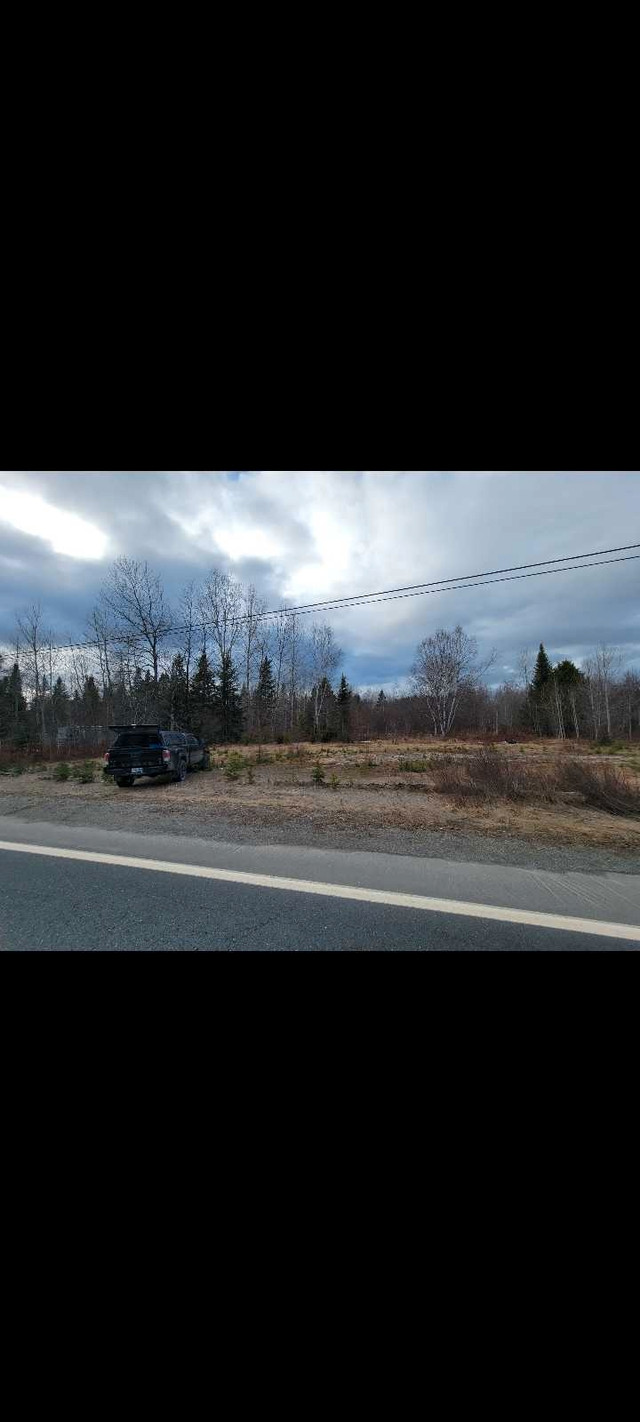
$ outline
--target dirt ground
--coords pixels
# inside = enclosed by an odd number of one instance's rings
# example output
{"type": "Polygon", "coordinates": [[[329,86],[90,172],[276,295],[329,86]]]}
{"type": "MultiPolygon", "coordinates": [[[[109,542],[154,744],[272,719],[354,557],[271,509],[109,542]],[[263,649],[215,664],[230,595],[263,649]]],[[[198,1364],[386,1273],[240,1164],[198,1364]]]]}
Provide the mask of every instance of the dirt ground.
{"type": "MultiPolygon", "coordinates": [[[[431,789],[428,767],[420,768],[426,757],[447,753],[463,757],[476,748],[468,743],[409,740],[351,745],[265,747],[261,754],[256,747],[211,750],[212,772],[191,774],[183,785],[144,781],[125,791],[102,779],[100,763],[96,763],[97,781],[84,785],[73,779],[62,783],[52,779],[53,766],[16,774],[0,774],[0,815],[19,814],[25,803],[32,813],[42,800],[44,817],[80,802],[98,825],[102,806],[117,801],[132,829],[170,827],[172,818],[188,809],[196,830],[218,814],[242,826],[287,826],[295,832],[296,820],[324,827],[364,831],[390,827],[419,831],[431,830],[509,837],[556,845],[598,846],[640,853],[640,819],[624,818],[586,807],[567,794],[552,804],[513,804],[503,801],[457,804],[431,789]],[[232,755],[243,757],[238,780],[229,780],[227,773],[232,755]],[[312,783],[314,765],[320,764],[326,778],[322,786],[312,783]]],[[[498,753],[542,763],[557,754],[590,754],[573,743],[536,742],[523,746],[498,746],[498,753]]],[[[625,765],[632,775],[640,773],[638,751],[611,755],[612,762],[625,765]]]]}

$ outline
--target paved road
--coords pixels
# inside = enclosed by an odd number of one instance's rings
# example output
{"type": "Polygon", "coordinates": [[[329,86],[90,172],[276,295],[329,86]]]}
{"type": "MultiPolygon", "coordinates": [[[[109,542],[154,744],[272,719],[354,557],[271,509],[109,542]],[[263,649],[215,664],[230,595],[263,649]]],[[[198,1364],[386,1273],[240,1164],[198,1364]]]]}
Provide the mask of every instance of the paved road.
{"type": "Polygon", "coordinates": [[[640,877],[627,874],[562,874],[491,864],[282,846],[238,845],[166,835],[145,835],[21,821],[0,818],[0,946],[1,950],[296,950],[365,951],[637,949],[640,945],[640,877]],[[603,922],[620,924],[615,936],[601,937],[603,922]],[[544,923],[512,921],[519,916],[545,915],[544,923]],[[566,918],[582,921],[579,931],[566,931],[566,918]],[[108,856],[107,862],[75,858],[82,854],[108,856]],[[149,868],[115,861],[132,859],[147,861],[149,868]],[[33,847],[52,851],[51,856],[32,851],[33,847]]]}

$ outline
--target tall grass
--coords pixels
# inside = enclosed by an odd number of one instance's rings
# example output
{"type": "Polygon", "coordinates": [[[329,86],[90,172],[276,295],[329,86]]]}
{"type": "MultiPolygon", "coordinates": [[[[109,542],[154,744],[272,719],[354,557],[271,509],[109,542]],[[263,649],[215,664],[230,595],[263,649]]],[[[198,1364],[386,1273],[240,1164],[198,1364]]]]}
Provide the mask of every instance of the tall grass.
{"type": "Polygon", "coordinates": [[[572,759],[557,758],[541,765],[499,756],[488,747],[460,761],[448,756],[431,757],[430,774],[434,792],[452,797],[456,803],[465,803],[468,799],[487,800],[503,799],[513,802],[554,802],[563,793],[578,794],[586,805],[617,815],[640,815],[640,784],[623,768],[606,763],[595,763],[572,759]]]}

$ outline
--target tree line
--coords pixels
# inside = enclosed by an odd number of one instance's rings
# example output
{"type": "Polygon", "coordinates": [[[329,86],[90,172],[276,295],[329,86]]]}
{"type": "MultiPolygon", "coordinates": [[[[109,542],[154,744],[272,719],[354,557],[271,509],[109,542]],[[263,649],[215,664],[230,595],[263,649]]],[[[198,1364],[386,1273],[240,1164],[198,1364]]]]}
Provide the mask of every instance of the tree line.
{"type": "Polygon", "coordinates": [[[0,741],[18,747],[48,747],[69,740],[84,744],[105,738],[110,725],[159,721],[169,729],[184,728],[221,743],[306,737],[318,739],[349,735],[349,710],[353,694],[344,675],[336,679],[342,655],[331,625],[313,622],[284,608],[274,617],[265,618],[266,606],[252,586],[246,587],[230,575],[214,569],[202,585],[188,584],[173,609],[168,605],[161,579],[148,564],[120,557],[112,566],[79,643],[61,649],[56,633],[48,627],[40,604],[32,606],[17,618],[15,652],[0,658],[0,741]]]}
{"type": "Polygon", "coordinates": [[[567,658],[553,665],[542,644],[536,656],[524,651],[512,678],[493,688],[485,680],[496,654],[480,662],[476,641],[460,628],[439,630],[418,646],[407,692],[358,694],[340,671],[342,655],[332,627],[283,608],[275,617],[265,618],[266,607],[254,589],[215,569],[200,586],[190,582],[173,608],[169,607],[160,577],[145,563],[120,557],[110,569],[81,641],[62,650],[39,605],[32,606],[17,618],[15,647],[0,658],[0,744],[21,750],[105,743],[110,725],[147,721],[190,730],[213,742],[356,739],[429,734],[442,735],[472,733],[602,739],[640,735],[640,677],[631,670],[622,675],[620,654],[603,645],[579,668],[567,658]]]}

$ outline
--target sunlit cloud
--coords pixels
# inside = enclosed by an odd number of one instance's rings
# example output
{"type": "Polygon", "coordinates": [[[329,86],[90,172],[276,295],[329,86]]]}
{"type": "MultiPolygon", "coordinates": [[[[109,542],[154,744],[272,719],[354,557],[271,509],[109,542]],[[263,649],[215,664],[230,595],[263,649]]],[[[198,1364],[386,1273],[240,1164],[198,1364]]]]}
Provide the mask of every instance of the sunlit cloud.
{"type": "Polygon", "coordinates": [[[306,596],[329,596],[342,586],[343,582],[353,576],[354,570],[352,559],[354,539],[339,518],[325,511],[314,510],[309,515],[307,521],[314,537],[316,556],[313,562],[301,564],[290,572],[284,592],[286,598],[300,598],[306,596]]]}
{"type": "Polygon", "coordinates": [[[108,538],[100,529],[77,515],[57,508],[38,495],[31,494],[0,485],[0,523],[6,523],[19,531],[42,539],[50,544],[54,552],[66,556],[83,560],[98,560],[104,557],[108,544],[108,538]]]}
{"type": "Polygon", "coordinates": [[[239,561],[245,559],[258,559],[267,560],[278,557],[281,551],[274,537],[260,529],[237,525],[228,528],[216,531],[216,542],[219,548],[233,561],[239,561]]]}

